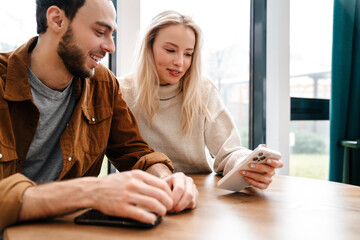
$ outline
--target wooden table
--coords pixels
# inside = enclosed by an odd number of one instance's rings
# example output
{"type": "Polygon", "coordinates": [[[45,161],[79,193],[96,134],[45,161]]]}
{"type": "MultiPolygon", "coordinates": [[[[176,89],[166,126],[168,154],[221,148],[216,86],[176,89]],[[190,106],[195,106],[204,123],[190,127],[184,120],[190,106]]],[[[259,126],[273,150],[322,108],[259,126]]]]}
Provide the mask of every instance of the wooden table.
{"type": "Polygon", "coordinates": [[[23,239],[120,239],[178,239],[185,240],[194,239],[198,240],[209,239],[282,240],[307,239],[328,240],[334,239],[345,240],[360,239],[360,187],[325,181],[285,176],[275,176],[272,185],[266,190],[251,189],[238,193],[216,188],[216,183],[220,178],[214,174],[192,175],[200,193],[197,209],[163,217],[162,223],[153,229],[148,230],[130,229],[114,227],[79,225],[73,223],[74,214],[52,220],[17,225],[7,228],[4,233],[4,239],[8,240],[23,239]]]}

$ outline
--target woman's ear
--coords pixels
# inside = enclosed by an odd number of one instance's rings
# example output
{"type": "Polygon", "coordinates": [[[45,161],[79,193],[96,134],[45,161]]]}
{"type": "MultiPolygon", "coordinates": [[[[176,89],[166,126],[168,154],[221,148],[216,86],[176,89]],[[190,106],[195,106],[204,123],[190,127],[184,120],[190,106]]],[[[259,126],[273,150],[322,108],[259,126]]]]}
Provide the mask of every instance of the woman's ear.
{"type": "Polygon", "coordinates": [[[50,6],[47,11],[46,18],[47,16],[47,24],[48,28],[49,28],[56,32],[60,32],[64,29],[64,25],[67,19],[63,10],[56,6],[50,6]]]}

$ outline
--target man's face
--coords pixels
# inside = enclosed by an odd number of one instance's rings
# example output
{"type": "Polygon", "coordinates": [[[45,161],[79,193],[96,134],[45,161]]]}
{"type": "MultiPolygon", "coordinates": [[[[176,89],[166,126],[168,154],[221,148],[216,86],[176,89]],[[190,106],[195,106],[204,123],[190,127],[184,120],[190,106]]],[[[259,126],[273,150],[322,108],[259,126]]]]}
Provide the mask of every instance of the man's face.
{"type": "Polygon", "coordinates": [[[88,77],[92,77],[94,74],[94,68],[87,68],[85,62],[86,62],[87,54],[79,47],[74,43],[74,39],[73,32],[70,26],[66,32],[59,43],[58,48],[58,54],[61,58],[64,64],[67,69],[72,75],[85,78],[88,77]]]}
{"type": "Polygon", "coordinates": [[[112,35],[116,28],[116,13],[111,0],[86,0],[84,6],[79,9],[75,17],[69,25],[67,30],[62,37],[58,45],[58,53],[67,69],[72,75],[80,77],[92,77],[94,74],[94,70],[106,53],[113,53],[115,49],[112,35]]]}

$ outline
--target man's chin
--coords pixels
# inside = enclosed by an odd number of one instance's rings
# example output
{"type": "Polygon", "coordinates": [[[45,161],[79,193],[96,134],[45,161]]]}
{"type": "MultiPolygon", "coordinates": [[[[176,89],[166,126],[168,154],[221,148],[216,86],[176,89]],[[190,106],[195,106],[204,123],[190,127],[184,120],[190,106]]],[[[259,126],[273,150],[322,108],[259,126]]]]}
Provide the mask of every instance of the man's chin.
{"type": "Polygon", "coordinates": [[[95,72],[95,68],[91,68],[91,69],[84,70],[80,72],[75,73],[72,75],[82,78],[92,78],[94,76],[95,72]]]}

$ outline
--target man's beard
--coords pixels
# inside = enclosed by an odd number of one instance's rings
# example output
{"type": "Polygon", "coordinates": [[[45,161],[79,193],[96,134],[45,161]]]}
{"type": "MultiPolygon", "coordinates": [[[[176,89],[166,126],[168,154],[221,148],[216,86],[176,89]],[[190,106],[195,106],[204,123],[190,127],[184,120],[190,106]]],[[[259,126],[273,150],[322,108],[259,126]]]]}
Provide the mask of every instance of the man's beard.
{"type": "Polygon", "coordinates": [[[79,47],[74,44],[73,33],[73,32],[70,26],[69,26],[66,32],[63,36],[60,42],[59,42],[57,51],[63,62],[68,71],[74,76],[80,77],[83,78],[92,77],[94,74],[94,69],[89,70],[85,68],[86,55],[84,55],[82,51],[79,47]]]}

